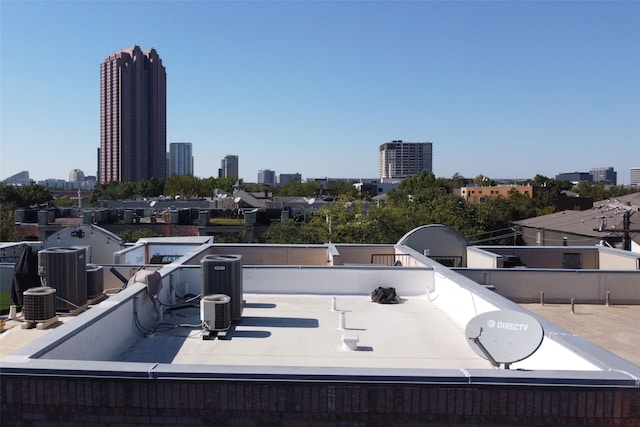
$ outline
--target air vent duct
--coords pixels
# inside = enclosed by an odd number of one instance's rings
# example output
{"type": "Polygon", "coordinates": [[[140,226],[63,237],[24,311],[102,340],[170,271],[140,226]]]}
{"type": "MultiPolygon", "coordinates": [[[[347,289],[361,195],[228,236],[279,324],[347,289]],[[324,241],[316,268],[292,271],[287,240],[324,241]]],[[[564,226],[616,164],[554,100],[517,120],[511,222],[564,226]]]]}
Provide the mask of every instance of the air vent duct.
{"type": "Polygon", "coordinates": [[[38,273],[41,277],[44,285],[56,289],[56,310],[67,310],[74,309],[87,303],[87,280],[85,248],[67,248],[55,247],[41,250],[38,254],[38,273]]]}
{"type": "Polygon", "coordinates": [[[56,315],[56,297],[55,299],[56,290],[50,287],[33,287],[35,288],[30,288],[23,292],[23,306],[22,311],[24,319],[28,321],[38,322],[42,322],[52,318],[56,315]]]}
{"type": "Polygon", "coordinates": [[[242,265],[242,255],[208,255],[202,258],[201,263],[202,288],[201,295],[223,294],[229,296],[231,300],[231,317],[233,321],[241,319],[243,305],[243,288],[242,265]]]}
{"type": "Polygon", "coordinates": [[[201,319],[203,323],[203,329],[210,331],[221,331],[226,330],[230,327],[231,321],[231,300],[229,296],[221,294],[217,294],[213,295],[208,295],[201,298],[201,319]]]}

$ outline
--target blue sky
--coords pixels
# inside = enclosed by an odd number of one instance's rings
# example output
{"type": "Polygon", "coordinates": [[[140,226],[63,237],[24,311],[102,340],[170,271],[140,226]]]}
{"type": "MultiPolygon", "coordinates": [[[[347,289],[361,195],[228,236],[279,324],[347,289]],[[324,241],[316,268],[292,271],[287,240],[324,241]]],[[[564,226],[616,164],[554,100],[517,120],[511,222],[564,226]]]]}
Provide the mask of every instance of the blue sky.
{"type": "Polygon", "coordinates": [[[465,177],[524,178],[612,166],[617,170],[619,183],[629,182],[629,168],[640,166],[640,2],[636,1],[528,1],[138,1],[0,1],[0,180],[26,169],[33,179],[65,178],[77,167],[90,176],[96,173],[96,150],[99,145],[99,65],[112,52],[136,44],[144,50],[155,47],[167,70],[167,142],[193,142],[196,176],[216,176],[223,155],[239,154],[240,174],[247,182],[256,182],[258,169],[271,169],[279,173],[301,173],[303,177],[378,177],[378,145],[393,140],[433,142],[435,176],[450,177],[457,172],[465,177]]]}

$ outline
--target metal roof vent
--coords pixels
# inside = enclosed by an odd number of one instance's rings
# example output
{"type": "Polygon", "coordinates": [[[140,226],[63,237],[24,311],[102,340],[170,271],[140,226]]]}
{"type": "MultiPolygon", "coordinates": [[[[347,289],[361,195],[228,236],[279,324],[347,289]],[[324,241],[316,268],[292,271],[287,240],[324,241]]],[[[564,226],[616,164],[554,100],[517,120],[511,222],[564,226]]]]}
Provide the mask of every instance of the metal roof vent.
{"type": "Polygon", "coordinates": [[[33,287],[23,292],[23,307],[22,311],[24,319],[28,321],[41,322],[51,319],[56,316],[56,297],[55,299],[56,289],[49,287],[33,287]]]}

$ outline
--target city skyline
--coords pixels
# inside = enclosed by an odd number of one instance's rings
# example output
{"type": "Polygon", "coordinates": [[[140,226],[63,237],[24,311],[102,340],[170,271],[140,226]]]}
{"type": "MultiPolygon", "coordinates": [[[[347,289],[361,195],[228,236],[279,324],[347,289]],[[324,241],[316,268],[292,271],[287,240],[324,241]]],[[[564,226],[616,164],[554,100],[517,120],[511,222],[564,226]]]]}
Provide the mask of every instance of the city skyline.
{"type": "Polygon", "coordinates": [[[562,172],[612,166],[618,173],[618,183],[628,184],[630,169],[640,164],[640,84],[634,71],[640,68],[640,54],[634,44],[640,37],[638,2],[195,2],[137,2],[127,3],[128,15],[147,17],[136,25],[120,26],[121,8],[118,2],[3,2],[0,6],[0,88],[3,94],[0,106],[0,175],[4,178],[28,169],[35,181],[64,176],[77,167],[88,176],[97,174],[95,151],[99,144],[99,101],[97,71],[106,54],[134,45],[157,49],[167,67],[167,141],[192,141],[196,154],[193,174],[200,177],[216,176],[219,159],[231,151],[242,159],[239,175],[247,180],[263,169],[300,172],[304,178],[319,176],[378,177],[378,145],[392,140],[433,141],[433,173],[440,177],[485,175],[494,178],[531,178],[537,173],[551,177],[562,172]],[[26,147],[37,154],[56,149],[52,155],[26,156],[26,147]],[[68,59],[60,55],[62,45],[74,54],[68,59]]]}

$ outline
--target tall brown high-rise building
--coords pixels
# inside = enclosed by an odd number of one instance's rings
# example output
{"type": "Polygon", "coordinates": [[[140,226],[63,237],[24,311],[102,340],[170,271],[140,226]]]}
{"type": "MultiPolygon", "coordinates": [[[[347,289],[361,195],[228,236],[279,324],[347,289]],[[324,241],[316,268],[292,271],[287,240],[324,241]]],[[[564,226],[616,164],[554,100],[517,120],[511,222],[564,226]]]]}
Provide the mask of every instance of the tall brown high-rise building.
{"type": "Polygon", "coordinates": [[[100,83],[100,101],[101,127],[99,165],[99,177],[101,183],[112,181],[138,181],[153,178],[162,179],[166,177],[166,70],[154,48],[143,52],[139,46],[133,46],[113,53],[101,64],[100,83]]]}

